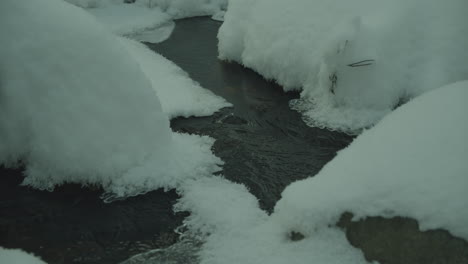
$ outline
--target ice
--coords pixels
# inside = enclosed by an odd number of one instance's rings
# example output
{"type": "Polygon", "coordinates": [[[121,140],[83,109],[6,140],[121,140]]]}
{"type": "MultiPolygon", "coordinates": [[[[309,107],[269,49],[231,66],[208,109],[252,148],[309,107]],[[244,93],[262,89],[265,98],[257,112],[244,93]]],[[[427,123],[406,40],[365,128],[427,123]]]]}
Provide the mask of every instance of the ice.
{"type": "Polygon", "coordinates": [[[25,252],[19,249],[7,249],[0,247],[0,263],[6,263],[4,264],[11,263],[32,264],[47,264],[41,260],[33,255],[25,252]]]}
{"type": "Polygon", "coordinates": [[[222,98],[213,94],[212,92],[203,88],[196,82],[191,79],[186,72],[185,72],[172,62],[166,59],[162,56],[148,49],[145,45],[129,39],[121,38],[122,43],[129,50],[131,54],[139,63],[146,75],[150,80],[160,99],[163,111],[171,118],[181,116],[185,117],[194,116],[207,116],[212,114],[221,108],[231,106],[222,98]]]}
{"type": "Polygon", "coordinates": [[[354,1],[336,0],[300,0],[293,3],[279,0],[232,0],[219,33],[219,55],[221,59],[235,61],[255,70],[266,78],[275,80],[287,90],[302,90],[301,99],[292,103],[292,107],[300,111],[309,125],[355,133],[374,124],[398,105],[425,92],[449,83],[468,78],[467,53],[463,51],[468,44],[468,27],[464,10],[468,10],[468,1],[456,0],[443,3],[435,0],[387,1],[358,0],[354,1]]]}
{"type": "Polygon", "coordinates": [[[102,186],[110,198],[124,197],[139,194],[158,188],[176,188],[186,180],[208,176],[218,170],[222,162],[211,153],[212,138],[174,133],[170,130],[168,117],[162,110],[157,94],[138,62],[130,54],[123,42],[110,33],[85,11],[62,1],[50,0],[28,2],[11,0],[5,0],[0,3],[1,10],[9,10],[0,17],[0,32],[5,36],[0,39],[0,69],[2,102],[0,106],[0,164],[10,166],[25,165],[25,178],[23,184],[40,189],[52,190],[55,186],[67,183],[102,186]]]}

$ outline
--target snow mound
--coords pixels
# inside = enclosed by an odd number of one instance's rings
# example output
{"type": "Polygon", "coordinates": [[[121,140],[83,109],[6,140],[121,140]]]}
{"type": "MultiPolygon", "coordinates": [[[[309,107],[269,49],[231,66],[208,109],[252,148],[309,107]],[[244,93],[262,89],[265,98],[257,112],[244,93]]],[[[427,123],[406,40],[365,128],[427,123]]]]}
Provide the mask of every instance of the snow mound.
{"type": "Polygon", "coordinates": [[[109,33],[86,12],[63,1],[49,0],[28,2],[12,0],[5,0],[0,3],[0,10],[9,10],[0,17],[0,31],[5,35],[0,40],[0,92],[2,96],[0,107],[0,163],[7,166],[16,166],[20,161],[26,167],[24,184],[38,188],[51,190],[57,185],[72,182],[87,185],[99,185],[115,197],[134,195],[161,187],[175,188],[186,179],[206,176],[218,170],[222,162],[211,153],[212,138],[175,134],[169,129],[169,121],[150,82],[119,39],[109,33]]]}
{"type": "Polygon", "coordinates": [[[0,247],[0,263],[4,263],[6,264],[11,263],[32,264],[47,264],[41,260],[33,255],[27,253],[19,249],[7,249],[0,247]]]}
{"type": "Polygon", "coordinates": [[[139,63],[146,75],[150,80],[160,99],[163,111],[171,118],[181,116],[185,117],[194,116],[206,116],[210,115],[224,107],[233,106],[222,98],[203,88],[196,82],[191,79],[186,72],[185,72],[172,62],[160,55],[150,50],[144,45],[138,42],[129,39],[121,38],[122,43],[124,44],[131,54],[139,63]]]}
{"type": "Polygon", "coordinates": [[[468,200],[465,194],[468,190],[468,165],[466,161],[468,156],[468,118],[466,114],[468,110],[468,81],[464,81],[435,90],[415,99],[391,113],[370,130],[364,132],[346,149],[340,152],[337,157],[325,166],[317,176],[290,185],[285,190],[275,209],[274,218],[282,222],[286,228],[296,230],[314,237],[314,230],[336,222],[342,213],[346,211],[352,212],[357,219],[369,216],[381,216],[386,217],[401,216],[413,218],[419,221],[422,230],[444,228],[455,236],[468,240],[468,214],[466,207],[468,200]]]}
{"type": "Polygon", "coordinates": [[[468,10],[468,2],[464,0],[455,0],[447,2],[418,0],[379,1],[367,0],[348,1],[344,0],[298,0],[293,3],[279,0],[232,0],[219,33],[219,55],[220,59],[236,61],[258,72],[268,79],[274,79],[287,90],[302,90],[301,99],[292,103],[293,108],[302,112],[305,120],[309,125],[356,133],[362,129],[373,125],[397,105],[423,93],[449,83],[468,78],[467,53],[463,51],[468,44],[468,27],[464,10],[468,10]]]}

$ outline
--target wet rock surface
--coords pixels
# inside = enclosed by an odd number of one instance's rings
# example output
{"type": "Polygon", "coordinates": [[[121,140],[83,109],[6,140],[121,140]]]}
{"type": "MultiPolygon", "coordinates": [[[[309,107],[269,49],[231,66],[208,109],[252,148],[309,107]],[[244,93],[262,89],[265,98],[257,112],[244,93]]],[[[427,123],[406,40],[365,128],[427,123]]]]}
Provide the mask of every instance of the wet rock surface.
{"type": "Polygon", "coordinates": [[[352,217],[351,213],[345,213],[341,218],[338,225],[346,230],[346,235],[351,244],[356,247],[362,249],[365,256],[368,261],[377,261],[382,264],[403,264],[407,263],[416,264],[464,264],[468,263],[468,243],[464,240],[453,236],[448,232],[444,230],[436,230],[420,231],[417,221],[409,218],[397,217],[388,219],[381,217],[370,217],[355,222],[351,221],[352,217]]]}

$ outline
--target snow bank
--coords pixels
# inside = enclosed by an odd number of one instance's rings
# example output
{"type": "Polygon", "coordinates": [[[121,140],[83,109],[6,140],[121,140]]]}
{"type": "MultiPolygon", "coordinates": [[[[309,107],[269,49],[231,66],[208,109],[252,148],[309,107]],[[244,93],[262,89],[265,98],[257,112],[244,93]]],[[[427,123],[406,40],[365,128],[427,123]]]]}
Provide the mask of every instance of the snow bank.
{"type": "Polygon", "coordinates": [[[350,211],[358,218],[369,216],[381,216],[385,217],[400,216],[410,217],[418,220],[422,230],[442,228],[446,229],[454,235],[468,240],[468,213],[466,209],[468,202],[466,195],[468,188],[468,142],[466,138],[468,134],[468,81],[464,81],[433,91],[415,99],[387,116],[372,129],[363,133],[346,149],[340,152],[336,158],[326,165],[318,175],[312,178],[297,182],[287,187],[276,207],[274,217],[282,222],[287,229],[295,229],[313,237],[314,229],[335,223],[343,212],[350,211]]]}
{"type": "Polygon", "coordinates": [[[163,113],[156,93],[138,64],[115,36],[109,33],[88,14],[81,9],[58,0],[28,1],[5,0],[0,2],[0,10],[9,10],[0,16],[0,32],[5,36],[0,39],[0,90],[1,94],[0,115],[0,163],[11,167],[22,161],[26,167],[24,184],[41,189],[52,189],[57,185],[69,182],[80,183],[84,185],[100,185],[108,192],[118,197],[138,194],[160,187],[173,188],[188,178],[195,178],[209,175],[219,169],[220,160],[212,155],[210,148],[214,141],[210,138],[171,133],[167,116],[163,113]]]}
{"type": "Polygon", "coordinates": [[[339,0],[298,0],[293,3],[279,0],[232,0],[219,33],[219,58],[236,61],[255,70],[268,79],[275,79],[286,91],[302,89],[301,100],[292,103],[292,107],[302,112],[309,125],[354,132],[372,125],[401,102],[443,85],[468,78],[467,54],[464,49],[468,44],[468,26],[465,13],[468,8],[468,2],[464,0],[453,0],[448,2],[417,0],[382,1],[362,0],[351,1],[339,0]]]}
{"type": "Polygon", "coordinates": [[[373,128],[363,133],[346,149],[340,152],[337,157],[325,166],[317,176],[287,186],[271,217],[260,209],[254,196],[243,186],[218,178],[206,178],[196,181],[182,188],[183,195],[175,210],[189,210],[191,214],[186,221],[189,230],[200,235],[205,242],[199,254],[201,264],[270,263],[301,263],[367,263],[360,251],[349,244],[343,231],[334,225],[343,212],[353,212],[358,219],[368,216],[403,216],[417,219],[422,230],[443,228],[460,238],[468,239],[468,215],[466,211],[468,184],[468,142],[466,138],[468,131],[467,105],[468,95],[468,80],[432,91],[413,100],[387,116],[373,128]],[[305,235],[302,240],[292,241],[292,231],[305,235]]]}
{"type": "Polygon", "coordinates": [[[7,264],[11,263],[32,264],[47,264],[38,258],[19,249],[7,249],[0,247],[0,263],[4,263],[7,264]]]}
{"type": "Polygon", "coordinates": [[[121,38],[122,43],[124,44],[131,54],[139,63],[146,75],[150,80],[160,99],[163,111],[171,118],[181,116],[185,117],[194,116],[207,116],[212,114],[221,108],[231,106],[222,98],[213,94],[212,92],[203,88],[196,82],[191,79],[186,72],[185,72],[172,62],[166,59],[162,56],[150,50],[144,45],[138,42],[129,39],[121,38]]]}

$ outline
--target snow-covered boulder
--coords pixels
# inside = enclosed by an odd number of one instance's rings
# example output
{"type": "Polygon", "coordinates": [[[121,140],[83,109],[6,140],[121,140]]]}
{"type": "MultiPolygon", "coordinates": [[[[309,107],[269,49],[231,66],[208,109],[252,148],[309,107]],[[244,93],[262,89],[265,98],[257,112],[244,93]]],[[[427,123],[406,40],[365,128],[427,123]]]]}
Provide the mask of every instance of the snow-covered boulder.
{"type": "Polygon", "coordinates": [[[286,188],[275,208],[274,218],[278,219],[289,228],[313,236],[314,230],[336,223],[343,212],[352,212],[356,219],[368,216],[380,216],[385,217],[402,216],[418,220],[421,230],[445,228],[453,235],[468,240],[468,213],[465,209],[468,203],[468,199],[465,194],[468,190],[468,142],[465,137],[468,133],[468,81],[463,81],[432,91],[413,100],[387,116],[373,128],[365,132],[355,139],[349,147],[343,150],[314,177],[294,183],[286,188]]]}
{"type": "Polygon", "coordinates": [[[468,25],[465,12],[468,8],[468,1],[456,0],[445,2],[434,0],[408,0],[389,1],[357,0],[353,1],[339,0],[297,0],[293,1],[271,0],[232,0],[219,33],[219,58],[236,61],[260,73],[266,78],[275,80],[287,90],[302,90],[301,99],[292,103],[292,107],[302,112],[305,120],[309,125],[355,133],[374,124],[399,104],[423,93],[450,83],[468,78],[468,54],[464,51],[468,43],[468,25]]]}
{"type": "Polygon", "coordinates": [[[0,163],[7,166],[16,166],[19,162],[26,167],[24,184],[41,189],[52,189],[57,185],[69,182],[102,186],[106,191],[118,196],[133,195],[162,187],[169,188],[176,187],[186,178],[194,178],[208,175],[217,170],[221,161],[209,151],[214,140],[204,137],[173,134],[170,129],[167,115],[163,112],[155,90],[141,69],[140,64],[134,60],[120,40],[109,32],[84,10],[59,0],[27,1],[6,0],[0,2],[0,31],[3,36],[0,40],[0,163]]]}

